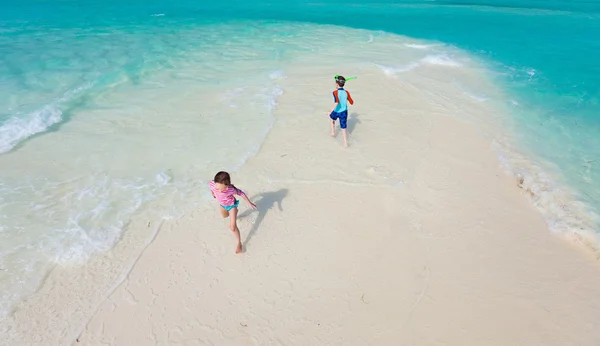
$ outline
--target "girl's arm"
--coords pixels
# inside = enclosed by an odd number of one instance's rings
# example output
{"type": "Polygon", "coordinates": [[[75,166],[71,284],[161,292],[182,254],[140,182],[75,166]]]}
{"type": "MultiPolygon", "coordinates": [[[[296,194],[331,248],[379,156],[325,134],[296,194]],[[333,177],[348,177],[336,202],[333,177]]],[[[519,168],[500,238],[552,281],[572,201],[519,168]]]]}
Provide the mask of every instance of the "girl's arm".
{"type": "Polygon", "coordinates": [[[240,196],[249,204],[252,209],[257,210],[257,206],[249,200],[249,199],[245,194],[240,196]]]}
{"type": "Polygon", "coordinates": [[[210,190],[213,197],[214,198],[216,198],[215,194],[213,190],[214,186],[214,182],[212,181],[208,184],[209,186],[209,190],[210,190]]]}
{"type": "Polygon", "coordinates": [[[252,209],[257,210],[257,206],[253,203],[250,200],[245,193],[241,190],[235,187],[234,187],[236,190],[236,194],[241,197],[249,204],[252,209]]]}

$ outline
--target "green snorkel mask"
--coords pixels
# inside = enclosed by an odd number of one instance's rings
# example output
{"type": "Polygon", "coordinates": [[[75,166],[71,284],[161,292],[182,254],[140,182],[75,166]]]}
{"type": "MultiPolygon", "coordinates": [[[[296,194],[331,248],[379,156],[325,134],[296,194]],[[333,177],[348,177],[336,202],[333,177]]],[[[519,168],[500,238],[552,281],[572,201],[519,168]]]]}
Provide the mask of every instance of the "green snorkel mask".
{"type": "MultiPolygon", "coordinates": [[[[346,82],[357,78],[356,76],[352,76],[345,79],[346,82]]],[[[334,77],[334,78],[337,82],[339,75],[336,74],[334,77]]]]}

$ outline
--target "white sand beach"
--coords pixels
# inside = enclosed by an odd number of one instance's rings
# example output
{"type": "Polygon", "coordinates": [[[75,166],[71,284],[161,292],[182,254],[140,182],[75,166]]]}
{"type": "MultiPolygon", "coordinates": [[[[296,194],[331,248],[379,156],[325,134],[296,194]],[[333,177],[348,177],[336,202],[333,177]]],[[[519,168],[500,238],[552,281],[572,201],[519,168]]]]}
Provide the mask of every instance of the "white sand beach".
{"type": "Polygon", "coordinates": [[[179,220],[163,223],[158,234],[125,279],[88,323],[77,345],[599,345],[600,312],[600,268],[588,251],[549,233],[545,224],[514,179],[502,171],[487,142],[474,125],[459,120],[460,112],[450,112],[430,102],[429,95],[372,71],[364,71],[359,80],[346,84],[357,103],[350,111],[350,148],[342,149],[340,135],[330,139],[326,114],[329,106],[321,95],[333,87],[331,81],[312,79],[312,86],[294,85],[300,76],[289,75],[277,113],[277,122],[257,156],[232,176],[236,184],[246,189],[259,208],[257,213],[242,205],[240,225],[246,252],[234,256],[234,240],[214,203],[200,210],[192,210],[179,220]]]}
{"type": "MultiPolygon", "coordinates": [[[[235,185],[245,190],[258,207],[256,212],[241,202],[239,223],[245,252],[236,256],[234,240],[214,201],[198,209],[190,209],[182,218],[164,221],[146,247],[133,247],[128,255],[139,257],[118,283],[82,310],[69,307],[74,298],[67,290],[58,295],[43,288],[16,311],[17,328],[37,330],[21,340],[23,345],[408,345],[600,345],[600,268],[592,250],[552,233],[514,177],[503,171],[477,118],[491,111],[482,103],[457,93],[436,97],[426,85],[405,82],[411,78],[427,80],[418,70],[404,75],[404,80],[388,76],[377,67],[360,67],[349,64],[360,78],[346,84],[356,103],[349,111],[350,148],[344,149],[339,128],[336,138],[329,137],[328,112],[334,81],[323,77],[344,72],[333,66],[297,66],[287,72],[276,113],[276,123],[257,154],[231,176],[235,185]],[[79,313],[81,323],[65,325],[60,321],[79,313]],[[44,330],[35,329],[37,321],[53,320],[44,330]],[[50,309],[43,301],[54,301],[50,309]]],[[[93,278],[82,272],[77,279],[81,286],[93,278]]],[[[131,227],[154,229],[142,219],[131,227]]],[[[113,253],[127,246],[127,235],[113,253]]],[[[213,176],[198,177],[207,182],[213,176]]]]}

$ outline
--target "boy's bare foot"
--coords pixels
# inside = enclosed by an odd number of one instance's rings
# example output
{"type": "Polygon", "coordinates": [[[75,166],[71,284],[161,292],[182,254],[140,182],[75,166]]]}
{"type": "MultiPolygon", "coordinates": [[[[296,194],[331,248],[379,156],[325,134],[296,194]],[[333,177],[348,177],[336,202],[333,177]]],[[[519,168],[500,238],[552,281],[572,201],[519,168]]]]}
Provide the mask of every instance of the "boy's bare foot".
{"type": "Polygon", "coordinates": [[[240,243],[238,243],[236,250],[236,254],[242,253],[242,244],[240,243]]]}
{"type": "Polygon", "coordinates": [[[346,143],[344,143],[344,148],[348,148],[348,144],[346,143]]]}
{"type": "Polygon", "coordinates": [[[332,132],[329,134],[333,137],[336,135],[334,134],[336,133],[332,132]]]}

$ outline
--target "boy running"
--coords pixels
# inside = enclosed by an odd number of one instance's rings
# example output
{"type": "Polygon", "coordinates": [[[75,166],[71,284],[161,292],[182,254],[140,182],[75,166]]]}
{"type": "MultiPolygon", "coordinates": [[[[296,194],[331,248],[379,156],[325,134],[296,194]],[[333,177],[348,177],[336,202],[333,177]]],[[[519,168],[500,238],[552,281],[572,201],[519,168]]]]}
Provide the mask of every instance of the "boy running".
{"type": "Polygon", "coordinates": [[[347,134],[347,129],[348,107],[347,105],[348,101],[351,105],[355,104],[350,94],[344,87],[346,81],[343,76],[337,76],[335,80],[336,82],[336,89],[333,93],[334,99],[334,104],[330,113],[329,114],[331,121],[331,137],[335,136],[335,123],[338,118],[340,121],[340,128],[342,129],[344,141],[344,147],[348,147],[347,134]]]}

